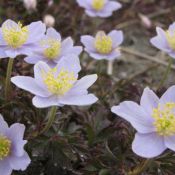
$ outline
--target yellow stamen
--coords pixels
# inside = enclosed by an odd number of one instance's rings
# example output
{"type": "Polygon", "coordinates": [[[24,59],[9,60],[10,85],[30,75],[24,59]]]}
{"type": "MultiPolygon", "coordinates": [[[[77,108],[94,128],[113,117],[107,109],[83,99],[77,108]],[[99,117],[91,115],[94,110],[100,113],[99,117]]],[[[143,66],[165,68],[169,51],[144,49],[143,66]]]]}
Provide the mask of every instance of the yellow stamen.
{"type": "Polygon", "coordinates": [[[18,48],[20,47],[27,41],[29,34],[28,28],[25,25],[24,28],[20,22],[19,21],[17,26],[11,26],[13,25],[9,22],[3,24],[1,30],[2,28],[2,34],[5,41],[10,47],[14,48],[18,48]]]}
{"type": "Polygon", "coordinates": [[[47,47],[44,51],[44,56],[47,58],[52,60],[53,59],[54,59],[60,55],[61,47],[61,42],[53,38],[49,38],[49,39],[42,40],[41,43],[42,46],[46,46],[47,47]]]}
{"type": "Polygon", "coordinates": [[[93,9],[94,9],[98,11],[103,9],[105,4],[105,0],[93,0],[92,5],[93,9]]]}
{"type": "Polygon", "coordinates": [[[102,54],[109,54],[112,50],[112,41],[111,37],[108,36],[104,33],[106,32],[100,31],[99,31],[96,36],[95,41],[95,47],[98,52],[102,54]]]}
{"type": "Polygon", "coordinates": [[[61,70],[58,74],[57,71],[57,67],[54,68],[53,68],[48,72],[43,72],[43,76],[44,82],[45,83],[47,87],[50,92],[59,96],[59,95],[63,95],[67,92],[72,88],[75,81],[77,80],[76,77],[75,77],[73,72],[70,72],[66,70],[62,69],[61,70]]]}
{"type": "Polygon", "coordinates": [[[174,51],[175,49],[175,32],[173,33],[168,32],[170,31],[166,31],[166,34],[165,32],[167,40],[170,46],[174,51]]]}
{"type": "Polygon", "coordinates": [[[11,146],[11,142],[7,137],[0,135],[0,160],[1,160],[7,157],[10,153],[11,146]]]}
{"type": "Polygon", "coordinates": [[[155,121],[154,120],[154,125],[158,134],[162,136],[171,136],[175,134],[175,112],[174,114],[175,107],[175,103],[173,103],[169,102],[171,103],[166,103],[166,104],[162,106],[163,105],[159,105],[158,108],[154,108],[153,110],[152,117],[153,117],[155,121]]]}

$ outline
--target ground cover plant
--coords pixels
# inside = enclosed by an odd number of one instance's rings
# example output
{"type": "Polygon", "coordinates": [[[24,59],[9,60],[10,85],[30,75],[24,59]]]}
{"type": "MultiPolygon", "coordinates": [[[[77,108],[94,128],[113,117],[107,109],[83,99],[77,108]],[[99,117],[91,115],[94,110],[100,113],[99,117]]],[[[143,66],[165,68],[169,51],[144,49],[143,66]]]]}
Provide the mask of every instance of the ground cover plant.
{"type": "Polygon", "coordinates": [[[0,0],[0,6],[0,175],[109,175],[175,175],[175,87],[175,66],[174,62],[175,54],[175,2],[171,0],[69,0],[0,0]]]}

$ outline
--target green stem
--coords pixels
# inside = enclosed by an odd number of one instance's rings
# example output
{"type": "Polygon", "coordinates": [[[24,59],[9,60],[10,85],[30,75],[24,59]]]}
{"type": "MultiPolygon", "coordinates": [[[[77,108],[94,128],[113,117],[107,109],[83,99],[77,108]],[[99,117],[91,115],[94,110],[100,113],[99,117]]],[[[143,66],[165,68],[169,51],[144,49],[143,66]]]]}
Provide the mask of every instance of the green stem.
{"type": "Polygon", "coordinates": [[[5,99],[7,100],[10,94],[10,87],[11,89],[10,84],[10,80],[12,72],[13,65],[14,59],[13,58],[9,58],[8,64],[6,77],[5,84],[5,99]]]}
{"type": "Polygon", "coordinates": [[[145,160],[142,164],[137,167],[132,171],[129,172],[128,175],[139,175],[147,169],[152,161],[154,161],[152,159],[149,159],[145,160]]]}
{"type": "Polygon", "coordinates": [[[107,73],[109,76],[113,74],[113,65],[114,61],[113,60],[109,60],[108,63],[107,69],[107,73]]]}
{"type": "Polygon", "coordinates": [[[55,106],[51,107],[51,108],[48,114],[48,121],[44,128],[43,128],[39,134],[41,134],[49,130],[53,123],[55,119],[57,108],[58,107],[55,106]]]}
{"type": "Polygon", "coordinates": [[[157,89],[160,89],[166,80],[171,70],[172,60],[172,58],[169,58],[169,63],[166,70],[160,83],[157,89]]]}

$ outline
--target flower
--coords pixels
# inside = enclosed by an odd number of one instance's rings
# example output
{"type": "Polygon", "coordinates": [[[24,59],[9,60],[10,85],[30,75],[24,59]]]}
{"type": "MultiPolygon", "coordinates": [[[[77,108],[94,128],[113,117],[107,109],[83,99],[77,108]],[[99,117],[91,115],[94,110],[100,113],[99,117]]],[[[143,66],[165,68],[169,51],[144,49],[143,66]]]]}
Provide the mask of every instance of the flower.
{"type": "Polygon", "coordinates": [[[0,174],[3,175],[10,175],[12,172],[12,170],[25,170],[30,163],[31,161],[27,153],[23,148],[24,146],[27,142],[26,140],[23,140],[24,130],[25,132],[25,127],[23,124],[17,123],[14,124],[9,127],[8,126],[8,125],[4,120],[1,114],[0,117],[0,174]]]}
{"type": "Polygon", "coordinates": [[[139,106],[137,103],[130,101],[126,101],[121,103],[117,106],[112,107],[112,112],[113,112],[126,120],[131,123],[131,124],[137,131],[134,140],[132,144],[132,150],[138,155],[145,158],[152,158],[158,156],[162,153],[168,148],[175,151],[175,86],[171,86],[162,96],[160,100],[153,91],[148,88],[145,88],[139,106]]]}
{"type": "Polygon", "coordinates": [[[169,26],[168,30],[165,31],[159,27],[156,28],[157,34],[157,36],[153,37],[150,41],[154,46],[163,51],[167,53],[168,53],[168,55],[174,58],[175,58],[175,22],[169,26]]]}
{"type": "Polygon", "coordinates": [[[82,49],[82,47],[80,46],[73,46],[73,41],[71,37],[66,38],[65,40],[61,41],[61,37],[59,33],[53,28],[48,28],[47,31],[46,35],[39,43],[40,47],[41,47],[40,51],[35,52],[27,57],[25,59],[26,62],[31,64],[35,64],[39,61],[43,61],[50,65],[50,66],[54,67],[62,57],[67,56],[71,54],[75,54],[77,56],[81,53],[82,49]]]}
{"type": "Polygon", "coordinates": [[[108,17],[112,15],[113,11],[120,9],[122,6],[119,2],[107,0],[77,0],[77,2],[81,7],[85,8],[85,10],[86,14],[90,16],[91,17],[100,17],[104,18],[108,17]]]}
{"type": "Polygon", "coordinates": [[[99,60],[104,59],[109,60],[113,60],[120,56],[120,52],[118,48],[118,47],[123,41],[123,33],[122,31],[114,30],[108,34],[106,35],[104,31],[100,31],[97,33],[95,38],[89,35],[85,35],[81,37],[81,41],[84,45],[85,47],[85,51],[87,51],[92,58],[99,60]]]}
{"type": "Polygon", "coordinates": [[[84,77],[77,81],[78,75],[79,70],[80,71],[80,67],[79,58],[74,55],[70,55],[69,57],[66,57],[59,62],[54,68],[50,68],[45,62],[38,62],[34,67],[34,78],[25,76],[17,76],[12,78],[11,81],[17,86],[34,94],[35,96],[33,99],[33,105],[39,108],[43,108],[52,106],[75,105],[89,105],[96,102],[97,98],[92,94],[88,94],[87,88],[88,88],[97,80],[97,75],[89,75],[84,77]]]}
{"type": "Polygon", "coordinates": [[[36,10],[37,4],[37,0],[23,0],[24,6],[28,11],[31,11],[36,10]]]}
{"type": "Polygon", "coordinates": [[[43,36],[45,32],[46,28],[45,24],[44,24],[40,21],[31,23],[31,24],[27,26],[23,26],[19,21],[19,23],[15,23],[15,22],[9,19],[3,23],[1,28],[0,29],[0,58],[5,58],[7,57],[14,58],[18,55],[22,54],[27,55],[32,53],[36,48],[36,42],[40,40],[43,36]]]}
{"type": "Polygon", "coordinates": [[[43,21],[46,25],[48,27],[53,27],[55,24],[55,19],[52,15],[48,14],[46,14],[43,19],[43,21]]]}

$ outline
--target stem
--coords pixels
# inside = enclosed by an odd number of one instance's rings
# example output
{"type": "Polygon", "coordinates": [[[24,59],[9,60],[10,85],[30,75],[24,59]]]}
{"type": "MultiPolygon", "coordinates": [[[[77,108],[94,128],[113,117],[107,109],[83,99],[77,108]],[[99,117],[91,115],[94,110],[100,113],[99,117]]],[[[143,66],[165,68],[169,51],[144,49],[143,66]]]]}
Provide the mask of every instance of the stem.
{"type": "Polygon", "coordinates": [[[147,169],[150,164],[153,160],[152,159],[148,159],[144,161],[141,165],[137,166],[134,170],[129,172],[128,175],[139,175],[147,169]]]}
{"type": "Polygon", "coordinates": [[[13,58],[9,58],[7,69],[7,71],[5,83],[5,99],[7,100],[9,96],[10,92],[10,87],[11,89],[10,84],[10,80],[12,72],[13,65],[14,59],[13,58]]]}
{"type": "Polygon", "coordinates": [[[108,62],[107,73],[108,75],[112,75],[113,71],[113,63],[114,61],[113,60],[109,60],[108,62]]]}
{"type": "Polygon", "coordinates": [[[55,106],[51,107],[51,108],[48,114],[48,121],[44,128],[43,128],[39,134],[41,134],[49,130],[53,123],[55,119],[57,108],[58,107],[55,106]]]}
{"type": "Polygon", "coordinates": [[[160,89],[164,83],[168,76],[171,70],[172,60],[172,58],[169,58],[169,63],[164,74],[162,79],[157,89],[160,89]]]}

